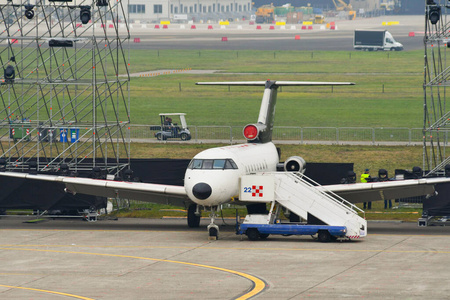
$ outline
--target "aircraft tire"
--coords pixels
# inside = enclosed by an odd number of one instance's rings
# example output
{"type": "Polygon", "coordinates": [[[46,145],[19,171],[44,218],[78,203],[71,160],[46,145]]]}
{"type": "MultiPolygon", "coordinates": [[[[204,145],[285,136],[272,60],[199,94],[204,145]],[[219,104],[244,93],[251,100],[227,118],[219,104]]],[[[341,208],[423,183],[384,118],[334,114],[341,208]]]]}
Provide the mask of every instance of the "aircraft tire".
{"type": "Polygon", "coordinates": [[[331,236],[329,232],[330,231],[324,230],[319,230],[318,235],[318,240],[321,242],[326,243],[331,241],[331,236]]]}
{"type": "Polygon", "coordinates": [[[219,233],[217,228],[216,227],[212,227],[208,229],[209,233],[209,238],[212,240],[217,240],[218,238],[219,233]]]}
{"type": "Polygon", "coordinates": [[[260,238],[260,234],[258,230],[259,229],[254,228],[250,228],[246,230],[246,234],[249,240],[254,241],[259,240],[260,238]]]}
{"type": "Polygon", "coordinates": [[[191,204],[190,206],[189,204],[187,218],[188,226],[191,228],[198,228],[200,225],[201,216],[199,216],[195,215],[196,209],[196,204],[191,204]]]}

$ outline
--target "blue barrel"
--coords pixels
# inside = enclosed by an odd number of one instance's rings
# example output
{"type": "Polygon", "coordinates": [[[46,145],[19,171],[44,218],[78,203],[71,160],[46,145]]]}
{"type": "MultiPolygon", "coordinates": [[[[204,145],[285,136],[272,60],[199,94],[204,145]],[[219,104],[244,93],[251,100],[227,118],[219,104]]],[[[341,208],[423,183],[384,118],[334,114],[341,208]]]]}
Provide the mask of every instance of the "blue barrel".
{"type": "Polygon", "coordinates": [[[66,128],[60,128],[60,142],[64,142],[62,143],[68,142],[67,133],[68,135],[68,129],[66,128]]]}
{"type": "Polygon", "coordinates": [[[78,142],[79,138],[79,134],[80,130],[79,128],[70,128],[70,139],[71,143],[73,143],[78,142]]]}

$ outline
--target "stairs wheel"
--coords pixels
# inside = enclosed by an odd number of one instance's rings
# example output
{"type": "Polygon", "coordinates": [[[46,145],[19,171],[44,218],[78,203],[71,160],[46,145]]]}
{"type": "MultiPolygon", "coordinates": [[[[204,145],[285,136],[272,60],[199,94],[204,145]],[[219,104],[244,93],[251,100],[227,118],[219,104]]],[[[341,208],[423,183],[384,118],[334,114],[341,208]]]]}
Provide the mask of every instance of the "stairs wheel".
{"type": "Polygon", "coordinates": [[[331,236],[329,232],[330,231],[324,230],[320,230],[318,233],[318,240],[321,242],[326,243],[331,241],[331,236]]]}
{"type": "Polygon", "coordinates": [[[254,241],[258,240],[260,237],[260,235],[258,229],[254,228],[250,228],[246,230],[246,234],[249,240],[254,241]]]}

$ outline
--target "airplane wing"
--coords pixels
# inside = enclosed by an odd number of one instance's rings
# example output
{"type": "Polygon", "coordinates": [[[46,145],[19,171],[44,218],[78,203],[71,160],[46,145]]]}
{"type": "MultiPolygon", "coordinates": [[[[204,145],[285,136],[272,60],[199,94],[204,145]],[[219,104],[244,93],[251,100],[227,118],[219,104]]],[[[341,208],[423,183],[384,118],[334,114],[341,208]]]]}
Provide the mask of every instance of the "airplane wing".
{"type": "Polygon", "coordinates": [[[421,179],[413,179],[393,181],[344,184],[320,186],[317,188],[326,191],[331,191],[352,203],[357,203],[373,201],[385,200],[412,197],[433,194],[435,190],[434,186],[437,184],[450,182],[450,178],[423,178],[421,179]]]}
{"type": "Polygon", "coordinates": [[[104,197],[130,199],[154,203],[167,204],[184,207],[186,203],[193,203],[188,197],[183,186],[164,185],[147,183],[103,180],[87,178],[71,177],[48,175],[34,175],[25,173],[3,172],[0,175],[5,176],[30,180],[50,181],[53,182],[64,183],[66,187],[66,191],[74,194],[78,193],[104,197]]]}

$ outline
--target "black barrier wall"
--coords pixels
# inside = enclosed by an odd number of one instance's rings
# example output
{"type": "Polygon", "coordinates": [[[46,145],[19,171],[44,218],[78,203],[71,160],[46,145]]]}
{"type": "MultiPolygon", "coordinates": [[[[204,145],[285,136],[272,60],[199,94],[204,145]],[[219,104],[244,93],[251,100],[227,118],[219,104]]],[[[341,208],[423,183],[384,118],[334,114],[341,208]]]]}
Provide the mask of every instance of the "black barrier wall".
{"type": "Polygon", "coordinates": [[[437,195],[428,198],[423,200],[423,214],[430,216],[450,216],[450,184],[437,184],[435,188],[437,193],[437,195]]]}

